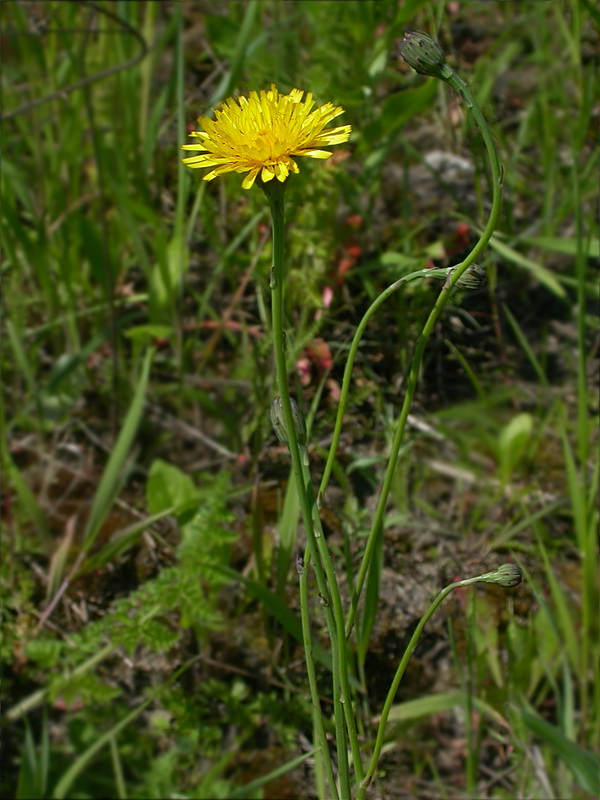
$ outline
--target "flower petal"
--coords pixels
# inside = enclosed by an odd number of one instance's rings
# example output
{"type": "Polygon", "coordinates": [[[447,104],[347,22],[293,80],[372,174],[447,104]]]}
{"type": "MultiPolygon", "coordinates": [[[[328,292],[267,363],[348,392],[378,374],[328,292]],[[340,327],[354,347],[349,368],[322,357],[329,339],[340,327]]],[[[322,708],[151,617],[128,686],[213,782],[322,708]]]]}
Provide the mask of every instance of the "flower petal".
{"type": "Polygon", "coordinates": [[[259,171],[259,168],[255,168],[246,176],[242,183],[242,188],[246,189],[250,189],[254,183],[259,171]]]}
{"type": "Polygon", "coordinates": [[[261,177],[262,181],[266,183],[272,180],[275,176],[275,170],[271,166],[262,168],[261,177]]]}
{"type": "Polygon", "coordinates": [[[280,94],[274,84],[266,91],[251,91],[248,97],[228,98],[214,113],[214,118],[200,117],[199,122],[203,130],[191,132],[190,136],[196,139],[196,143],[183,145],[182,149],[201,153],[181,160],[190,168],[215,167],[204,179],[211,180],[218,175],[228,172],[248,172],[241,185],[246,189],[251,187],[259,174],[265,183],[276,178],[283,183],[291,173],[298,173],[298,166],[291,156],[303,156],[327,160],[332,153],[320,148],[347,142],[351,129],[349,125],[326,129],[325,124],[344,112],[342,108],[329,103],[315,109],[313,95],[294,88],[286,95],[280,94]]]}
{"type": "Polygon", "coordinates": [[[294,151],[293,155],[298,155],[321,159],[327,159],[331,157],[332,153],[328,151],[321,150],[315,149],[308,149],[302,150],[294,151]]]}

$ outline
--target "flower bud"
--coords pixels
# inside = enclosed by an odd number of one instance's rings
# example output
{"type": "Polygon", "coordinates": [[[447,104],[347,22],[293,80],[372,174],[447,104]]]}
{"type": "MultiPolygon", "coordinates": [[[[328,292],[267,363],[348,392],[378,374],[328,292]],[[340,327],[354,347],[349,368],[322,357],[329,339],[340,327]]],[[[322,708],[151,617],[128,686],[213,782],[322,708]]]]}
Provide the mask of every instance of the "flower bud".
{"type": "Polygon", "coordinates": [[[485,270],[476,264],[472,264],[458,280],[456,286],[460,288],[473,290],[482,288],[487,284],[487,276],[485,270]]]}
{"type": "Polygon", "coordinates": [[[422,31],[411,31],[405,33],[404,38],[400,46],[400,54],[407,63],[418,73],[443,79],[448,78],[452,72],[445,59],[443,51],[437,42],[422,31]]]}
{"type": "Polygon", "coordinates": [[[496,583],[506,588],[514,587],[520,584],[522,580],[522,571],[516,564],[508,563],[500,566],[493,572],[487,575],[485,582],[496,583]]]}
{"type": "MultiPolygon", "coordinates": [[[[279,441],[288,446],[289,442],[284,420],[281,398],[277,397],[273,402],[271,406],[270,413],[271,422],[275,433],[279,441]]],[[[290,399],[295,432],[298,443],[301,447],[305,447],[307,442],[307,434],[305,421],[303,416],[295,401],[291,397],[290,399]]]]}
{"type": "MultiPolygon", "coordinates": [[[[462,289],[473,290],[480,289],[486,286],[487,282],[487,276],[486,271],[476,264],[471,264],[458,280],[455,286],[462,289]]],[[[438,271],[432,271],[433,277],[437,277],[445,281],[448,286],[451,278],[457,267],[451,267],[438,271]]]]}

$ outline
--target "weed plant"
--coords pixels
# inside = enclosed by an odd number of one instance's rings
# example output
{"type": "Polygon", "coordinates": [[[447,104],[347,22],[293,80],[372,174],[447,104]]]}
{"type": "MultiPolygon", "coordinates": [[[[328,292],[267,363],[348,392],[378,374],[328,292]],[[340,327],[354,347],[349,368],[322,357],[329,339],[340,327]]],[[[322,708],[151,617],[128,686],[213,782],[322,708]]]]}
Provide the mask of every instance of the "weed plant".
{"type": "MultiPolygon", "coordinates": [[[[201,3],[26,3],[2,3],[2,388],[1,401],[4,794],[19,797],[420,797],[589,797],[597,795],[600,722],[597,527],[598,232],[597,205],[600,16],[589,0],[560,3],[295,2],[201,3]],[[262,191],[242,191],[238,174],[206,183],[181,163],[180,147],[197,121],[226,99],[274,84],[285,94],[298,86],[343,108],[353,136],[327,163],[303,163],[286,191],[285,290],[280,323],[270,323],[271,265],[278,256],[262,191]],[[415,29],[429,30],[477,98],[502,165],[503,208],[489,243],[468,286],[458,270],[484,232],[496,187],[484,140],[458,90],[414,73],[397,54],[403,34],[415,29]],[[306,420],[309,471],[326,477],[312,499],[297,491],[286,448],[272,436],[268,411],[289,370],[289,388],[306,420]],[[496,570],[505,561],[520,566],[525,583],[517,588],[457,585],[496,570]],[[270,354],[279,324],[285,331],[286,373],[270,354]],[[407,663],[420,622],[437,597],[443,600],[407,663]],[[325,592],[315,582],[313,567],[322,556],[332,567],[325,592]],[[304,536],[320,523],[316,552],[303,556],[304,536]],[[353,350],[353,335],[373,303],[378,307],[353,350]],[[432,307],[438,316],[421,336],[432,307]],[[397,695],[387,688],[403,672],[397,695]]],[[[283,438],[294,438],[290,408],[282,401],[283,438]]],[[[304,456],[292,447],[297,474],[309,485],[304,456]]]]}

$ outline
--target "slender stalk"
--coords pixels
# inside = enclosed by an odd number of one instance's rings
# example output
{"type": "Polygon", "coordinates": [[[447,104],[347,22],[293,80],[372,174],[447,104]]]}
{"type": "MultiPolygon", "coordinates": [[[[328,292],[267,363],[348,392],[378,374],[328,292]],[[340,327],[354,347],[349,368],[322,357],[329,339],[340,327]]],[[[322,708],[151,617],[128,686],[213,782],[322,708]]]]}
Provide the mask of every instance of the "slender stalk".
{"type": "Polygon", "coordinates": [[[415,390],[424,353],[430,336],[439,318],[452,289],[486,247],[496,227],[500,213],[502,177],[500,165],[494,144],[485,119],[474,97],[465,82],[445,64],[444,78],[463,98],[481,132],[488,154],[491,170],[492,205],[488,222],[477,243],[462,263],[450,272],[418,339],[408,378],[406,392],[397,425],[381,492],[358,575],[350,609],[346,621],[346,635],[350,632],[355,619],[357,607],[371,561],[383,527],[383,520],[397,462],[398,456],[415,390]]]}
{"type": "Polygon", "coordinates": [[[398,667],[384,704],[379,724],[374,751],[367,771],[362,786],[366,788],[374,775],[384,742],[387,720],[399,686],[411,656],[416,647],[422,632],[428,621],[443,601],[453,590],[471,585],[478,582],[486,581],[493,573],[487,573],[453,583],[447,586],[442,590],[431,604],[417,626],[411,638],[398,667]]]}
{"type": "MultiPolygon", "coordinates": [[[[331,631],[332,653],[332,694],[334,701],[334,718],[336,742],[336,747],[338,754],[338,767],[340,788],[348,787],[350,792],[350,774],[344,712],[342,708],[342,691],[340,683],[340,660],[337,656],[339,645],[338,629],[333,619],[333,627],[331,631]]],[[[307,544],[304,557],[305,573],[311,561],[310,552],[307,544]]],[[[303,462],[305,486],[310,486],[310,477],[307,465],[303,462]]],[[[313,514],[313,523],[320,525],[316,504],[312,504],[313,514]]],[[[332,610],[328,609],[329,616],[332,617],[332,610]]],[[[309,602],[306,600],[307,608],[309,602]]]]}
{"type": "MultiPolygon", "coordinates": [[[[319,517],[308,466],[303,463],[305,491],[311,508],[317,546],[327,579],[333,606],[333,613],[336,627],[337,645],[337,655],[339,662],[339,687],[337,691],[334,680],[334,692],[338,691],[343,706],[343,710],[357,781],[361,782],[364,774],[352,701],[353,698],[349,680],[350,669],[348,653],[348,644],[344,631],[344,618],[338,584],[332,559],[326,543],[321,522],[319,517]]],[[[363,794],[359,788],[357,799],[361,800],[363,794]]]]}
{"type": "Polygon", "coordinates": [[[467,799],[472,800],[475,794],[477,768],[476,745],[475,738],[476,734],[473,723],[473,695],[476,690],[475,681],[476,660],[474,651],[475,647],[476,601],[476,596],[473,591],[470,598],[467,620],[467,667],[465,711],[466,765],[466,789],[467,799]]]}
{"type": "Polygon", "coordinates": [[[308,572],[306,563],[299,576],[300,605],[302,626],[307,672],[313,708],[313,724],[316,734],[317,743],[320,749],[318,760],[322,766],[328,782],[333,800],[339,800],[337,789],[324,727],[322,708],[320,704],[312,646],[308,601],[308,591],[307,582],[308,572]]]}
{"type": "MultiPolygon", "coordinates": [[[[262,185],[271,211],[273,236],[273,264],[270,284],[272,293],[272,328],[274,356],[278,386],[294,476],[307,538],[307,550],[314,565],[317,583],[324,609],[332,650],[332,667],[334,683],[334,713],[337,720],[348,716],[341,708],[341,698],[335,690],[337,686],[345,687],[340,675],[339,645],[345,648],[343,616],[339,618],[342,602],[336,603],[336,615],[332,613],[331,592],[324,572],[314,527],[312,510],[305,484],[302,457],[295,429],[289,393],[285,352],[285,337],[283,327],[284,269],[284,199],[285,185],[275,180],[262,185]]],[[[344,736],[343,742],[336,741],[337,747],[342,798],[350,797],[348,757],[344,736]]],[[[310,642],[304,641],[307,660],[311,657],[310,642]]],[[[318,704],[318,697],[312,696],[313,708],[318,704]]],[[[337,591],[337,582],[334,575],[333,585],[337,591]]],[[[320,530],[318,539],[325,540],[320,530]]],[[[329,750],[322,754],[327,759],[329,750]]],[[[339,598],[339,589],[336,593],[339,598]]]]}
{"type": "Polygon", "coordinates": [[[319,505],[328,485],[336,454],[343,423],[343,418],[347,402],[353,366],[363,334],[371,318],[383,303],[387,299],[405,283],[421,278],[440,277],[447,277],[452,269],[422,269],[404,276],[386,288],[373,302],[363,317],[355,333],[347,358],[332,439],[318,493],[319,505]]]}

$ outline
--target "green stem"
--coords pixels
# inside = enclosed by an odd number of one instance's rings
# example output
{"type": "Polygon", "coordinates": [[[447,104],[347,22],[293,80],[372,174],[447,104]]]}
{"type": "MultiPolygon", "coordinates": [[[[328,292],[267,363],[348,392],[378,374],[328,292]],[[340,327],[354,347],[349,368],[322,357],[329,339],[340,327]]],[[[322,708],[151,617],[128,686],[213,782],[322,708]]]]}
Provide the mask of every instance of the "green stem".
{"type": "Polygon", "coordinates": [[[470,598],[467,620],[467,668],[465,710],[466,766],[466,790],[467,798],[471,800],[474,796],[476,784],[477,767],[476,744],[475,740],[476,734],[473,723],[473,695],[475,691],[475,659],[474,655],[476,614],[476,595],[473,591],[470,598]]]}
{"type": "MultiPolygon", "coordinates": [[[[312,511],[312,519],[315,531],[316,541],[320,559],[324,569],[328,583],[333,606],[333,614],[335,623],[337,647],[337,657],[339,665],[339,687],[335,685],[336,672],[334,675],[334,698],[336,692],[341,700],[357,781],[361,782],[364,776],[352,699],[352,694],[349,678],[350,673],[348,651],[348,644],[344,631],[344,618],[339,587],[332,559],[327,546],[315,498],[308,466],[303,463],[304,486],[312,511]]],[[[362,792],[359,788],[357,800],[361,800],[363,796],[362,792]]]]}
{"type": "MultiPolygon", "coordinates": [[[[334,702],[334,718],[336,742],[336,749],[338,753],[338,763],[339,781],[344,797],[350,792],[350,775],[344,712],[342,708],[342,691],[340,683],[339,633],[330,607],[326,610],[330,623],[330,638],[332,646],[332,695],[334,702]]],[[[307,543],[304,558],[304,568],[305,574],[311,562],[310,548],[307,543]]],[[[303,462],[304,487],[311,486],[310,477],[308,466],[303,462]]],[[[311,503],[313,524],[321,525],[316,505],[311,503]]]]}
{"type": "Polygon", "coordinates": [[[312,646],[308,600],[308,591],[307,582],[308,570],[307,563],[299,575],[299,586],[301,617],[307,672],[313,709],[313,723],[316,733],[317,744],[320,748],[318,761],[322,764],[330,789],[333,800],[339,800],[331,759],[324,726],[322,709],[320,703],[312,646]]]}
{"type": "Polygon", "coordinates": [[[445,79],[464,99],[479,128],[487,150],[491,169],[492,205],[488,222],[479,240],[463,262],[448,273],[448,277],[430,313],[417,343],[408,378],[406,393],[398,421],[382,488],[372,526],[367,541],[346,623],[346,635],[350,631],[355,619],[357,607],[374,551],[383,529],[383,520],[397,462],[398,456],[415,390],[424,353],[429,339],[452,289],[486,247],[496,227],[499,217],[501,201],[501,168],[493,141],[485,119],[474,97],[462,79],[448,67],[445,79]]]}
{"type": "Polygon", "coordinates": [[[352,372],[355,360],[362,337],[371,318],[383,303],[405,283],[421,278],[428,278],[432,277],[445,278],[453,268],[445,269],[422,269],[404,276],[386,288],[373,302],[363,317],[355,333],[347,358],[334,429],[328,455],[318,493],[319,503],[327,488],[333,467],[343,423],[343,418],[347,402],[352,372]]]}
{"type": "MultiPolygon", "coordinates": [[[[344,695],[344,687],[348,686],[347,673],[345,682],[340,673],[340,666],[345,664],[338,651],[345,651],[344,622],[335,573],[329,572],[326,580],[322,560],[323,549],[329,556],[322,532],[315,533],[311,504],[307,492],[310,480],[305,483],[303,461],[296,434],[289,394],[285,350],[285,337],[283,328],[284,268],[284,199],[285,185],[274,180],[262,186],[270,208],[273,225],[273,265],[270,283],[272,292],[272,328],[274,356],[280,398],[294,476],[307,538],[307,549],[314,565],[318,588],[322,600],[331,643],[334,690],[338,686],[342,686],[342,697],[334,691],[334,713],[337,721],[344,716],[348,725],[348,714],[340,708],[350,704],[350,697],[344,695]],[[333,614],[331,598],[337,596],[338,601],[334,605],[333,614]]],[[[344,798],[351,796],[347,765],[348,754],[344,741],[336,741],[340,775],[340,789],[344,798]]],[[[305,639],[305,650],[307,661],[311,656],[311,649],[305,639]]],[[[362,780],[362,769],[360,759],[355,769],[361,768],[357,779],[362,780]]],[[[312,695],[313,708],[318,702],[318,697],[312,695]]],[[[330,561],[327,557],[324,562],[331,567],[330,561]]],[[[327,759],[329,755],[328,750],[322,754],[327,759]]]]}
{"type": "Polygon", "coordinates": [[[446,597],[455,589],[465,587],[484,580],[495,573],[485,573],[485,574],[453,583],[445,587],[431,604],[417,626],[411,638],[398,667],[384,704],[379,724],[374,751],[365,777],[362,786],[366,787],[374,775],[384,742],[387,720],[399,686],[411,656],[416,647],[425,625],[446,597]]]}

